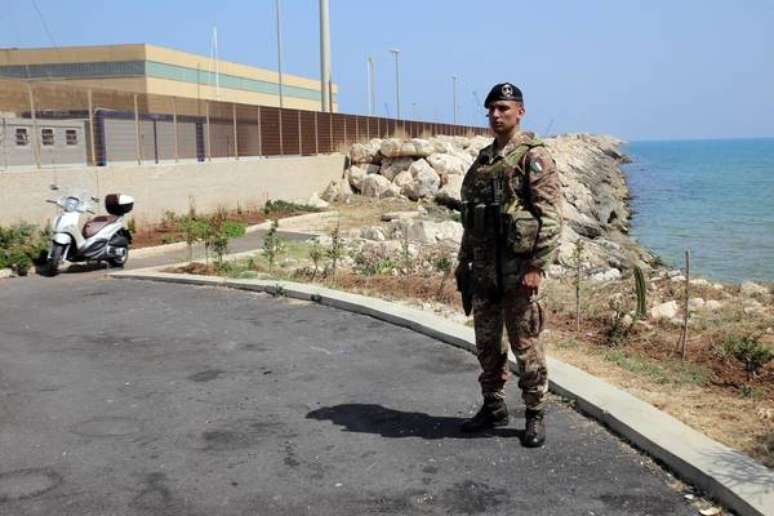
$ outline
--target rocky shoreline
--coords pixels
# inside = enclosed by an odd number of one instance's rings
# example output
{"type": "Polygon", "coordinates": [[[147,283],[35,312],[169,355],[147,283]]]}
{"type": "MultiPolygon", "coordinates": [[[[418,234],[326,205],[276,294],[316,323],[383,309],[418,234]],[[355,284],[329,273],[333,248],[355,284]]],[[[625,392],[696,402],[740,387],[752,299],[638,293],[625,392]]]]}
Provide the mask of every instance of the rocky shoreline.
{"type": "MultiPolygon", "coordinates": [[[[549,272],[552,276],[561,276],[575,265],[574,253],[578,241],[583,243],[582,267],[593,279],[614,281],[636,265],[647,271],[657,267],[660,262],[654,254],[642,246],[630,235],[632,211],[630,204],[631,195],[621,165],[630,160],[619,149],[623,141],[608,136],[585,134],[570,134],[544,139],[557,164],[563,187],[562,212],[565,220],[558,259],[549,272]]],[[[439,136],[427,139],[374,139],[364,144],[354,144],[349,151],[349,165],[342,180],[330,184],[320,196],[326,202],[346,201],[353,193],[380,199],[401,197],[416,201],[434,201],[443,205],[458,199],[463,177],[480,150],[491,142],[491,138],[439,136]]],[[[461,235],[461,227],[456,230],[447,224],[438,230],[442,234],[437,240],[457,240],[461,235]]],[[[361,237],[369,240],[368,236],[376,234],[378,240],[389,239],[390,229],[387,235],[372,228],[365,228],[361,237]]],[[[413,234],[421,236],[435,228],[425,222],[421,231],[407,227],[413,234]]]]}

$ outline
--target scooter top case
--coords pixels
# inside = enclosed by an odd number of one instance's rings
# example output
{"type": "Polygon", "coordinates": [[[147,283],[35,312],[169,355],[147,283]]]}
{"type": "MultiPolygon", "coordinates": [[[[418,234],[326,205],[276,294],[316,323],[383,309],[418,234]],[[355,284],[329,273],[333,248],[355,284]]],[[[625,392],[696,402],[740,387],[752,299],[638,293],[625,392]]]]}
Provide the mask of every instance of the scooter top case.
{"type": "Polygon", "coordinates": [[[108,213],[117,216],[122,216],[132,211],[134,204],[134,200],[131,196],[124,194],[108,194],[105,198],[105,206],[108,213]]]}

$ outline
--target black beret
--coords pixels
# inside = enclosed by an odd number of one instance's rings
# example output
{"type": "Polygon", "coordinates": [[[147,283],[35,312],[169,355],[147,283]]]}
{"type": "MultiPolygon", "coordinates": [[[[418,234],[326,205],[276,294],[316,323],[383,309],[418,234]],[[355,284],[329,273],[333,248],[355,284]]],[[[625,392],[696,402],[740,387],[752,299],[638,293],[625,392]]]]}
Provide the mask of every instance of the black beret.
{"type": "Polygon", "coordinates": [[[506,82],[497,84],[491,89],[484,102],[484,107],[488,108],[491,102],[502,100],[509,101],[523,102],[523,98],[521,90],[516,86],[511,83],[506,82]]]}

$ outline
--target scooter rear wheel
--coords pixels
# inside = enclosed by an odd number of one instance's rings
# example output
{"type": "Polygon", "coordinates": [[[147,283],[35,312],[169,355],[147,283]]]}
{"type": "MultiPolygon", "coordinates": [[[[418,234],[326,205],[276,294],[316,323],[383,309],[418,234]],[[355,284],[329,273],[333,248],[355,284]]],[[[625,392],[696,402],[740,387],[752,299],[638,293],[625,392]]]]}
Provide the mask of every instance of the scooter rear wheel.
{"type": "Polygon", "coordinates": [[[48,276],[56,276],[59,272],[59,265],[62,260],[65,249],[65,246],[58,244],[53,244],[51,255],[47,262],[47,272],[46,270],[48,276]]]}

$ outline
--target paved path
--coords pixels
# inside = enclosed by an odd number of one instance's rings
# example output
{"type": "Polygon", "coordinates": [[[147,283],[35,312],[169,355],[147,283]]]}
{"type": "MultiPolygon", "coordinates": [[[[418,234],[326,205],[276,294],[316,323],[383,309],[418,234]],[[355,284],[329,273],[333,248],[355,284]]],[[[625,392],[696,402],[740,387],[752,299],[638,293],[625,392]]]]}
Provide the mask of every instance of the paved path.
{"type": "Polygon", "coordinates": [[[511,405],[517,416],[511,426],[481,437],[466,438],[456,431],[461,421],[477,409],[477,363],[471,354],[373,319],[315,305],[231,290],[106,279],[98,274],[64,274],[58,277],[5,281],[0,290],[0,514],[29,515],[70,514],[295,514],[335,515],[388,514],[612,514],[629,515],[694,514],[660,469],[591,421],[554,400],[548,407],[548,446],[540,451],[519,446],[522,406],[511,384],[511,405]]]}

